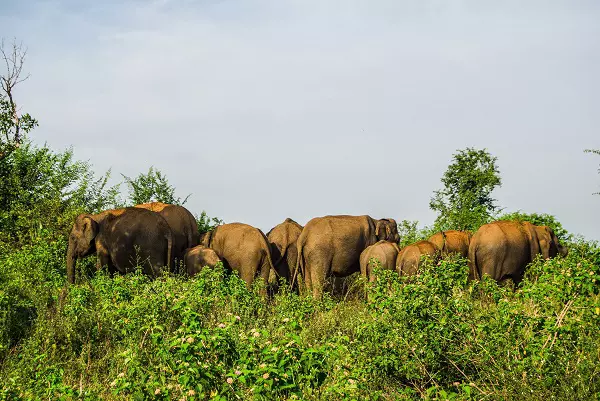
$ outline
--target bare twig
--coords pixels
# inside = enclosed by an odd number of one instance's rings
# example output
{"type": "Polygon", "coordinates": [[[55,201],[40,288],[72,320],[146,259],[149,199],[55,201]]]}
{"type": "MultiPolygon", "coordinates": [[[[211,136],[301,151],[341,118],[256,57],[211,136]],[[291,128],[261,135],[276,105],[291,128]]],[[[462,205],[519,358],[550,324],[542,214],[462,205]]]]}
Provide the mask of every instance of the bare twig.
{"type": "Polygon", "coordinates": [[[558,329],[560,328],[568,310],[571,306],[573,304],[573,300],[569,300],[565,305],[559,315],[556,322],[555,327],[557,330],[554,334],[550,333],[547,338],[542,348],[542,350],[544,350],[550,341],[552,338],[552,340],[549,346],[549,349],[551,349],[555,342],[557,338],[558,333],[558,329]]]}
{"type": "Polygon", "coordinates": [[[476,388],[476,389],[480,391],[480,393],[484,395],[488,395],[488,393],[487,393],[477,386],[475,382],[471,381],[471,380],[451,359],[448,359],[449,362],[462,374],[469,384],[476,388]]]}
{"type": "Polygon", "coordinates": [[[1,96],[6,98],[8,102],[8,111],[12,120],[12,128],[15,132],[9,133],[12,129],[6,129],[5,136],[7,142],[4,149],[0,150],[0,159],[5,157],[21,145],[22,141],[21,128],[21,119],[18,113],[18,108],[13,95],[13,91],[16,85],[28,79],[30,75],[22,76],[23,71],[23,67],[27,53],[27,49],[21,43],[17,43],[15,39],[10,47],[5,47],[5,42],[3,38],[0,42],[0,55],[4,61],[6,69],[5,73],[0,76],[0,86],[2,90],[1,96]]]}

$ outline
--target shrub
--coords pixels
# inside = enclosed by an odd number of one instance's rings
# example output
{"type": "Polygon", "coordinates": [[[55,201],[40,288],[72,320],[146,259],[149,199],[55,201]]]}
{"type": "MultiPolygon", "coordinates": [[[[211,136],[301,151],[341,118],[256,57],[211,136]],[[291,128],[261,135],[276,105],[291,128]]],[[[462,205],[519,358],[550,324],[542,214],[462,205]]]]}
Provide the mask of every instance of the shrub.
{"type": "Polygon", "coordinates": [[[596,244],[580,242],[565,259],[537,260],[531,265],[520,288],[515,291],[485,278],[482,282],[468,282],[466,260],[451,257],[435,264],[426,262],[416,277],[401,277],[390,271],[376,271],[376,283],[355,283],[366,287],[367,298],[336,301],[327,295],[320,302],[291,292],[285,287],[269,301],[260,296],[258,287],[249,292],[242,280],[220,267],[203,271],[192,279],[169,276],[151,280],[139,273],[111,278],[101,272],[79,286],[63,287],[62,244],[42,244],[39,248],[13,253],[4,265],[4,279],[10,275],[12,284],[1,296],[4,315],[4,357],[0,397],[30,399],[42,398],[61,399],[311,399],[318,400],[367,399],[593,399],[600,390],[597,376],[600,315],[598,251],[596,244]],[[28,308],[30,324],[20,333],[18,322],[23,322],[19,305],[28,308]],[[27,292],[26,287],[43,289],[27,292]]]}

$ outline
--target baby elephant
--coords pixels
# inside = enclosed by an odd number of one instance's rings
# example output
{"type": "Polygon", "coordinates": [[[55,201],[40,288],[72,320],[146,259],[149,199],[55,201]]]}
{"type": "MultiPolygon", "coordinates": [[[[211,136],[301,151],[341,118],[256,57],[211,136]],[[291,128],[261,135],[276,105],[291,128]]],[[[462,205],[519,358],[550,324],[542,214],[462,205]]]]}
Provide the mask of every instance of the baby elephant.
{"type": "Polygon", "coordinates": [[[372,259],[379,261],[380,267],[382,269],[391,270],[395,270],[397,256],[399,252],[399,248],[396,243],[382,240],[368,247],[361,253],[359,263],[360,261],[360,267],[361,275],[371,282],[375,281],[375,277],[373,273],[373,269],[375,265],[372,261],[372,259]]]}
{"type": "Polygon", "coordinates": [[[186,271],[189,276],[193,276],[201,271],[203,267],[207,266],[213,268],[217,263],[221,261],[215,251],[202,245],[199,245],[192,248],[187,249],[184,256],[184,262],[186,271]]]}
{"type": "Polygon", "coordinates": [[[410,276],[417,274],[419,268],[421,264],[421,257],[426,255],[435,260],[437,256],[438,251],[434,244],[428,241],[425,240],[419,241],[403,248],[398,255],[396,265],[397,270],[400,275],[410,276]]]}

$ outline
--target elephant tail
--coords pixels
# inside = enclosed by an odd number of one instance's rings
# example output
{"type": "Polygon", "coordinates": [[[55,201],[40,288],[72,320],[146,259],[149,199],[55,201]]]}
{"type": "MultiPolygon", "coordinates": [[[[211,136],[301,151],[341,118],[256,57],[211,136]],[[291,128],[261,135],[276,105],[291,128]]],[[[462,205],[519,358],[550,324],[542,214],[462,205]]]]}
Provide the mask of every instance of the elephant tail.
{"type": "Polygon", "coordinates": [[[172,258],[173,258],[173,241],[172,237],[173,237],[172,233],[170,231],[166,233],[167,245],[167,271],[171,272],[173,270],[171,270],[173,266],[172,265],[174,262],[172,258]]]}
{"type": "Polygon", "coordinates": [[[271,258],[271,252],[270,245],[268,241],[266,241],[266,248],[265,255],[261,269],[267,269],[270,271],[274,271],[275,273],[274,265],[271,258]]]}
{"type": "MultiPolygon", "coordinates": [[[[280,264],[285,257],[286,259],[287,247],[286,245],[285,248],[284,246],[280,252],[280,253],[279,257],[277,261],[273,262],[273,266],[276,266],[280,264]]],[[[272,243],[270,243],[271,248],[272,247],[276,247],[276,245],[272,243]]],[[[272,253],[271,254],[272,256],[272,253]]]]}
{"type": "Polygon", "coordinates": [[[303,277],[303,280],[306,280],[305,266],[305,262],[303,256],[304,241],[303,232],[302,232],[298,239],[296,243],[297,252],[296,267],[292,278],[290,284],[292,288],[295,284],[300,271],[303,277]]]}
{"type": "Polygon", "coordinates": [[[260,267],[260,271],[263,272],[267,271],[271,271],[275,272],[274,266],[271,257],[271,245],[267,238],[261,230],[259,230],[262,239],[263,255],[262,262],[260,267]]]}

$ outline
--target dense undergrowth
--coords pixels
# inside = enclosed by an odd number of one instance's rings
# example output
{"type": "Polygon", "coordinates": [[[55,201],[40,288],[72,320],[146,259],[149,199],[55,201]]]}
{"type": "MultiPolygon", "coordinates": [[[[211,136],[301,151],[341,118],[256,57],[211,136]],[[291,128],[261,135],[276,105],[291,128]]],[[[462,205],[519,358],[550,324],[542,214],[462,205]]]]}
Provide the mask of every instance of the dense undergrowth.
{"type": "Polygon", "coordinates": [[[166,276],[155,281],[138,274],[110,278],[99,272],[77,286],[64,287],[64,241],[39,239],[38,244],[0,253],[0,399],[82,399],[235,400],[260,399],[355,400],[427,399],[600,399],[600,250],[594,243],[572,243],[569,257],[532,263],[523,284],[515,291],[488,281],[468,283],[466,261],[451,259],[425,266],[418,278],[404,279],[391,272],[379,272],[377,283],[364,291],[360,280],[354,283],[351,295],[340,300],[327,296],[319,302],[284,290],[267,302],[255,292],[247,291],[243,282],[221,268],[205,270],[195,278],[166,276]]]}

